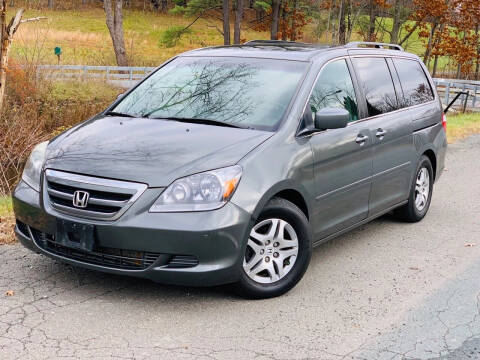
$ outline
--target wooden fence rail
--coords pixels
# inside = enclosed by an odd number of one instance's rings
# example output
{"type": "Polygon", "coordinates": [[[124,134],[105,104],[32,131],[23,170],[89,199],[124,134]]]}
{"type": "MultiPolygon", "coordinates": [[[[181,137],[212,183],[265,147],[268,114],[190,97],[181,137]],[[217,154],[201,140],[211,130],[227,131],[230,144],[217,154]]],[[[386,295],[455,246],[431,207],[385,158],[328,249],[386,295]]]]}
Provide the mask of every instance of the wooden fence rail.
{"type": "Polygon", "coordinates": [[[469,95],[464,94],[460,96],[455,105],[456,108],[463,107],[472,110],[480,111],[480,81],[475,81],[452,79],[445,79],[435,78],[434,82],[436,86],[443,103],[446,105],[454,98],[457,93],[464,92],[469,95]]]}
{"type": "Polygon", "coordinates": [[[141,80],[155,69],[154,67],[125,67],[103,66],[66,65],[41,65],[37,67],[37,71],[50,78],[61,78],[65,79],[72,78],[104,78],[108,80],[141,80]]]}
{"type": "MultiPolygon", "coordinates": [[[[37,67],[37,71],[47,77],[60,79],[79,78],[85,79],[90,78],[105,79],[109,81],[118,81],[119,86],[129,87],[149,74],[156,68],[152,67],[128,67],[106,66],[63,65],[42,65],[37,67]]],[[[452,79],[435,78],[434,82],[440,97],[444,105],[447,105],[455,96],[459,92],[465,92],[469,95],[461,95],[454,106],[456,108],[462,108],[466,105],[466,109],[480,111],[480,81],[476,81],[452,79]]]]}

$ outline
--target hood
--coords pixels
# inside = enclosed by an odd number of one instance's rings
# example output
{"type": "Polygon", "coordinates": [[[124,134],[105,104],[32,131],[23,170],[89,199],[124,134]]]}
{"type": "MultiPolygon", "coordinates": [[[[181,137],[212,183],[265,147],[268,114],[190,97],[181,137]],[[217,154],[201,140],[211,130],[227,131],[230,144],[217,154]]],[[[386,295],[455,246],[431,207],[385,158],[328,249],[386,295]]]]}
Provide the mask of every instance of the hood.
{"type": "Polygon", "coordinates": [[[273,133],[257,130],[235,128],[153,119],[137,118],[101,117],[78,125],[54,139],[48,146],[46,168],[55,169],[87,175],[145,183],[152,187],[161,187],[169,185],[175,179],[200,172],[233,165],[253,149],[273,135],[273,133]]]}

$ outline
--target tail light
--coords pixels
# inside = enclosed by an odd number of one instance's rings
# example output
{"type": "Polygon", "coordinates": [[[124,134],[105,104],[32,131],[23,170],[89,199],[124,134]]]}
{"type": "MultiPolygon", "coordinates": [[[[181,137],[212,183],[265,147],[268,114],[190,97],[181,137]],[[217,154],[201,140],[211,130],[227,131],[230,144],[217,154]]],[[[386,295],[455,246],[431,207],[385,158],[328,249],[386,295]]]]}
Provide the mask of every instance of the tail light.
{"type": "Polygon", "coordinates": [[[442,117],[442,125],[446,133],[447,129],[447,121],[446,114],[443,114],[442,117]]]}

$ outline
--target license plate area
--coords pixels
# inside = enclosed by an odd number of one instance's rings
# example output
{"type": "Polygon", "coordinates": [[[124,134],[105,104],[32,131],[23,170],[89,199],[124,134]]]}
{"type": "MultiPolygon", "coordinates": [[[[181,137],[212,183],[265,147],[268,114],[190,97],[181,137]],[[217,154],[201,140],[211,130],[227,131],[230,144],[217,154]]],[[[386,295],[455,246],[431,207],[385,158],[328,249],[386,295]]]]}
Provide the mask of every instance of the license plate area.
{"type": "Polygon", "coordinates": [[[57,220],[57,229],[55,238],[55,242],[66,247],[77,249],[85,251],[93,251],[95,246],[95,230],[94,225],[78,223],[73,222],[65,220],[57,220]]]}

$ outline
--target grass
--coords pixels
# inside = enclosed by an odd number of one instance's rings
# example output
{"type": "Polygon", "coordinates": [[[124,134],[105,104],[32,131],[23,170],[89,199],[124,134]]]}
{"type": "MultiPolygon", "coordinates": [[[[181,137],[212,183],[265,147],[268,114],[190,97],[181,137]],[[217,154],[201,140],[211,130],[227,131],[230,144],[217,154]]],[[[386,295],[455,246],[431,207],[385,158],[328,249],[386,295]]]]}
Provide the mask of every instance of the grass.
{"type": "Polygon", "coordinates": [[[123,89],[115,87],[102,81],[95,81],[90,80],[86,81],[56,81],[52,83],[52,88],[49,94],[55,101],[67,101],[73,99],[80,102],[113,102],[118,95],[124,91],[123,89]]]}
{"type": "MultiPolygon", "coordinates": [[[[36,10],[27,10],[25,17],[47,16],[47,20],[22,25],[15,38],[12,48],[12,57],[21,62],[25,61],[46,64],[56,64],[58,60],[54,53],[54,48],[58,46],[62,48],[61,64],[104,65],[116,65],[110,37],[105,22],[104,11],[100,8],[62,11],[36,10]]],[[[218,30],[223,26],[218,19],[200,19],[191,27],[192,33],[184,35],[176,46],[169,48],[158,44],[163,32],[173,26],[187,26],[194,19],[178,15],[164,14],[147,11],[125,10],[124,17],[125,40],[130,63],[134,66],[156,66],[179,53],[198,48],[223,44],[223,37],[218,30]]],[[[303,30],[304,35],[299,41],[314,42],[325,42],[332,37],[325,31],[318,39],[315,34],[316,22],[311,18],[303,30]]],[[[424,42],[418,38],[418,29],[412,35],[404,46],[409,51],[423,56],[425,46],[424,42]]],[[[248,29],[242,31],[242,40],[261,39],[269,39],[269,33],[248,29]]],[[[439,71],[447,64],[447,59],[439,58],[439,71]]],[[[354,31],[351,41],[361,40],[360,35],[354,31]]],[[[384,27],[391,28],[391,19],[384,19],[384,27]]],[[[383,41],[389,41],[387,33],[383,41]]],[[[243,26],[248,28],[248,22],[243,26]]]]}
{"type": "Polygon", "coordinates": [[[15,242],[16,240],[12,231],[14,223],[13,209],[10,197],[0,197],[0,244],[6,244],[15,242]]]}
{"type": "Polygon", "coordinates": [[[13,211],[11,199],[10,197],[0,197],[0,216],[5,216],[11,214],[12,210],[13,211]]]}
{"type": "Polygon", "coordinates": [[[480,113],[468,113],[464,114],[459,114],[447,116],[447,137],[449,142],[451,143],[468,136],[473,134],[480,133],[480,113]]]}
{"type": "MultiPolygon", "coordinates": [[[[54,48],[58,46],[62,48],[61,64],[106,65],[115,65],[115,58],[109,34],[105,22],[105,15],[101,8],[93,9],[61,11],[33,10],[27,10],[25,17],[47,16],[47,20],[22,25],[15,38],[12,48],[12,57],[18,61],[26,61],[47,64],[57,64],[58,60],[54,53],[54,48]]],[[[187,26],[193,19],[182,16],[132,10],[125,10],[124,17],[125,40],[130,63],[135,66],[156,66],[175,55],[181,52],[197,48],[222,44],[224,39],[216,28],[221,28],[221,23],[217,20],[200,19],[191,27],[192,33],[184,36],[178,45],[168,48],[159,45],[159,40],[162,33],[171,26],[187,26]]],[[[268,37],[268,32],[257,32],[253,30],[247,30],[242,32],[242,37],[248,40],[268,37]]]]}

